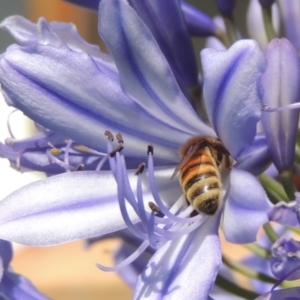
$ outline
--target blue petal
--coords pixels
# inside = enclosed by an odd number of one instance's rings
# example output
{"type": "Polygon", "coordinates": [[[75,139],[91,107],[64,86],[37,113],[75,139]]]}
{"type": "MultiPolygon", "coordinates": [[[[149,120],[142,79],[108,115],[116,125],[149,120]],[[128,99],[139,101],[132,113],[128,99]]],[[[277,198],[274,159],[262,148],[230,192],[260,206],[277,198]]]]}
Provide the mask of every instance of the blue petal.
{"type": "Polygon", "coordinates": [[[204,49],[201,53],[201,57],[204,74],[204,85],[203,92],[209,119],[218,136],[235,159],[241,154],[244,148],[251,145],[255,136],[256,130],[256,126],[261,114],[261,105],[258,96],[258,78],[265,66],[265,60],[255,41],[249,40],[243,40],[235,43],[228,51],[218,51],[211,49],[204,49]]]}
{"type": "Polygon", "coordinates": [[[197,36],[205,37],[214,35],[216,30],[216,27],[211,17],[210,17],[201,11],[197,9],[191,5],[182,0],[181,1],[181,8],[190,34],[197,36]]]}
{"type": "Polygon", "coordinates": [[[290,1],[280,0],[278,4],[279,4],[281,14],[281,18],[283,23],[284,33],[287,38],[293,45],[299,52],[300,48],[300,17],[299,19],[300,13],[300,7],[298,1],[290,1]]]}
{"type": "Polygon", "coordinates": [[[13,254],[12,247],[11,243],[3,240],[0,240],[0,257],[1,257],[4,269],[7,270],[8,267],[12,259],[13,254]]]}
{"type": "Polygon", "coordinates": [[[100,58],[113,69],[112,63],[113,63],[109,55],[102,52],[101,51],[98,46],[87,43],[78,33],[74,24],[70,23],[56,22],[47,22],[44,18],[40,18],[37,24],[33,23],[21,16],[12,16],[7,18],[0,23],[0,27],[10,33],[19,44],[25,46],[36,45],[39,43],[57,45],[65,46],[77,52],[84,52],[89,54],[95,58],[100,58]]]}
{"type": "MultiPolygon", "coordinates": [[[[125,153],[130,156],[144,157],[149,143],[155,144],[157,158],[165,158],[170,161],[177,161],[177,150],[184,141],[196,132],[175,121],[172,122],[175,127],[165,122],[158,108],[147,108],[123,94],[119,82],[114,81],[99,70],[91,57],[83,53],[77,53],[67,49],[60,49],[39,45],[35,50],[16,47],[12,47],[1,57],[0,76],[4,97],[8,103],[20,109],[32,119],[44,126],[90,148],[105,152],[107,140],[103,133],[106,129],[114,133],[121,132],[125,142],[125,153]]],[[[197,119],[201,126],[201,121],[197,119]]]]}
{"type": "Polygon", "coordinates": [[[226,200],[224,211],[223,227],[225,236],[227,241],[238,244],[243,243],[249,243],[254,242],[259,228],[268,221],[268,212],[272,207],[271,203],[270,203],[264,190],[257,179],[254,176],[247,172],[233,168],[230,174],[230,187],[227,202],[226,200]]]}
{"type": "Polygon", "coordinates": [[[171,1],[167,3],[160,0],[143,1],[135,0],[129,0],[130,5],[135,9],[139,16],[149,28],[160,48],[162,52],[165,56],[180,86],[185,90],[198,85],[197,64],[191,40],[186,27],[179,1],[171,1]]]}
{"type": "Polygon", "coordinates": [[[72,3],[76,5],[79,5],[92,10],[97,10],[99,5],[100,0],[64,0],[64,1],[72,3]]]}
{"type": "Polygon", "coordinates": [[[235,168],[241,169],[249,172],[256,176],[257,176],[264,172],[268,167],[271,163],[271,160],[268,149],[265,136],[260,134],[257,134],[254,141],[252,145],[246,148],[238,158],[237,160],[237,164],[234,165],[235,168]]]}
{"type": "Polygon", "coordinates": [[[275,0],[259,0],[259,1],[262,6],[262,7],[267,8],[269,8],[274,4],[275,0]]]}
{"type": "MultiPolygon", "coordinates": [[[[251,38],[257,41],[261,49],[265,48],[269,42],[266,33],[264,25],[262,10],[259,0],[250,0],[250,1],[247,13],[247,27],[249,34],[251,38]]],[[[272,18],[272,24],[277,35],[279,35],[280,25],[280,20],[281,18],[277,4],[276,2],[271,8],[272,18]]]]}
{"type": "Polygon", "coordinates": [[[216,0],[218,7],[222,15],[227,16],[231,16],[235,7],[236,3],[236,1],[234,0],[216,0]]]}
{"type": "Polygon", "coordinates": [[[0,298],[2,293],[3,294],[8,297],[9,300],[48,300],[51,299],[47,297],[38,291],[32,284],[29,280],[24,277],[14,273],[10,271],[6,271],[2,280],[0,284],[0,298]]]}
{"type": "Polygon", "coordinates": [[[162,120],[170,125],[183,130],[189,129],[194,135],[200,133],[208,135],[214,135],[212,129],[202,122],[200,120],[182,93],[166,60],[149,30],[125,0],[102,0],[99,7],[99,12],[102,17],[99,20],[99,31],[115,61],[120,74],[123,89],[128,94],[141,103],[143,106],[155,111],[157,118],[162,120]]]}
{"type": "MultiPolygon", "coordinates": [[[[78,171],[80,172],[65,173],[32,183],[14,192],[0,202],[0,238],[22,244],[44,246],[58,244],[74,240],[99,236],[122,229],[125,225],[119,207],[117,196],[117,187],[113,175],[108,171],[97,172],[87,171],[78,171]]],[[[174,194],[178,194],[180,188],[177,182],[169,182],[173,169],[159,169],[155,174],[159,183],[158,190],[168,205],[174,202],[174,194]]],[[[145,185],[144,197],[145,203],[153,200],[148,186],[145,185]]],[[[138,217],[130,206],[128,213],[134,223],[138,222],[138,217]]],[[[136,177],[131,170],[129,178],[132,185],[136,185],[136,177]]]]}
{"type": "MultiPolygon", "coordinates": [[[[264,53],[267,60],[267,68],[265,72],[261,77],[261,85],[264,90],[261,100],[263,104],[274,108],[298,102],[300,101],[300,88],[299,84],[300,78],[300,60],[297,52],[287,39],[273,39],[265,50],[264,53]]],[[[279,112],[262,112],[262,120],[269,149],[273,162],[280,172],[291,168],[294,162],[296,137],[298,128],[299,110],[288,110],[279,112]]]]}
{"type": "Polygon", "coordinates": [[[192,300],[207,299],[210,290],[214,283],[219,268],[221,263],[221,254],[220,243],[218,234],[219,216],[211,217],[198,229],[189,234],[167,243],[155,253],[149,262],[147,267],[138,279],[133,299],[187,299],[192,300]]]}
{"type": "Polygon", "coordinates": [[[277,290],[267,293],[256,298],[255,300],[277,300],[281,299],[286,300],[295,300],[299,299],[300,295],[300,287],[296,287],[294,288],[293,288],[277,290]]]}

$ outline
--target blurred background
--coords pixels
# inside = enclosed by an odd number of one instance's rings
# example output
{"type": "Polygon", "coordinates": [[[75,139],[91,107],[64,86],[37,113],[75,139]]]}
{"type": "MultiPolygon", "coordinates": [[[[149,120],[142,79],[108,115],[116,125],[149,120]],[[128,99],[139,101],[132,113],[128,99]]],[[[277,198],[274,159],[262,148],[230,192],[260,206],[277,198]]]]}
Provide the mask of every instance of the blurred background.
{"type": "MultiPolygon", "coordinates": [[[[126,285],[116,273],[105,273],[96,268],[96,262],[109,266],[113,266],[112,253],[121,242],[117,239],[111,239],[94,244],[88,249],[84,248],[84,243],[80,241],[55,247],[43,248],[32,248],[16,245],[15,250],[15,255],[12,265],[16,272],[24,275],[32,281],[37,288],[53,299],[65,300],[70,299],[74,300],[85,299],[107,299],[111,300],[118,299],[131,299],[132,293],[131,288],[126,285]]],[[[0,0],[0,21],[8,16],[17,14],[22,15],[35,22],[42,16],[51,21],[71,22],[75,24],[83,38],[91,43],[100,45],[103,50],[104,46],[97,33],[97,14],[90,11],[59,0],[0,0]]],[[[39,173],[31,173],[21,174],[9,168],[8,162],[1,158],[0,163],[0,182],[6,183],[0,187],[0,200],[14,190],[32,181],[44,176],[39,173]]],[[[17,112],[12,117],[13,131],[19,139],[28,135],[33,129],[32,124],[17,112]]],[[[6,126],[7,115],[12,110],[5,106],[0,100],[0,136],[1,142],[9,135],[6,126]]],[[[248,1],[237,1],[236,19],[242,24],[238,26],[245,36],[245,14],[248,1]]],[[[189,1],[204,11],[210,16],[214,16],[217,10],[214,1],[198,1],[189,1]]],[[[10,44],[14,43],[13,39],[4,31],[0,31],[0,52],[2,53],[10,44]]],[[[234,259],[246,253],[237,246],[230,246],[230,252],[234,259]]],[[[195,51],[198,54],[205,41],[200,39],[194,39],[195,51]]]]}

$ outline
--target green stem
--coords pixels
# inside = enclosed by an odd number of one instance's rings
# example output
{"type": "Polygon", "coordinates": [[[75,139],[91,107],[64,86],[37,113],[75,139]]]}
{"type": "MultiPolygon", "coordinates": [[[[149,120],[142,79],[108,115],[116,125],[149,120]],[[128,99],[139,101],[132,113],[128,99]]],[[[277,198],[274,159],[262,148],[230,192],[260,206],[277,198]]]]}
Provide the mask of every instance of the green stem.
{"type": "Polygon", "coordinates": [[[274,230],[270,223],[267,223],[263,225],[264,230],[266,234],[270,240],[270,241],[274,242],[273,243],[277,241],[279,237],[278,236],[276,232],[274,230]]]}
{"type": "Polygon", "coordinates": [[[281,183],[282,183],[284,189],[289,198],[289,200],[294,200],[295,198],[296,187],[295,186],[293,180],[293,174],[291,170],[286,170],[284,171],[283,171],[279,174],[281,183]]]}
{"type": "Polygon", "coordinates": [[[258,256],[265,259],[269,257],[271,253],[270,251],[256,244],[252,243],[253,244],[244,244],[243,246],[258,256]]]}
{"type": "Polygon", "coordinates": [[[269,42],[275,38],[276,38],[276,34],[273,26],[272,19],[272,15],[271,8],[262,8],[263,18],[265,30],[267,37],[267,38],[269,42]]]}
{"type": "Polygon", "coordinates": [[[276,180],[265,174],[262,174],[259,178],[262,185],[265,189],[269,196],[270,194],[272,198],[271,200],[276,201],[275,203],[277,203],[280,201],[290,202],[289,201],[289,199],[286,193],[281,184],[276,181],[276,180]]]}
{"type": "Polygon", "coordinates": [[[218,275],[215,284],[224,290],[232,294],[239,296],[244,299],[254,299],[258,297],[259,295],[254,292],[243,288],[239,286],[220,275],[218,275]]]}
{"type": "Polygon", "coordinates": [[[230,259],[224,256],[222,258],[224,264],[228,266],[230,268],[247,277],[259,280],[263,282],[272,283],[270,284],[274,284],[278,281],[276,279],[264,274],[259,272],[254,269],[247,266],[241,263],[230,259]]]}

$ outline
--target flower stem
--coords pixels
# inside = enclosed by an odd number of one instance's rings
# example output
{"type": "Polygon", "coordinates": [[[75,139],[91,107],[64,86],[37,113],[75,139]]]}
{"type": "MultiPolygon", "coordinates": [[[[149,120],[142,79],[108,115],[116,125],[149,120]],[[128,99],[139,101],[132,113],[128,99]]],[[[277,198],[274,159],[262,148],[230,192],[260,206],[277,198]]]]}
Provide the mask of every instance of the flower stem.
{"type": "Polygon", "coordinates": [[[254,292],[243,288],[230,281],[224,277],[220,275],[218,275],[216,279],[216,285],[223,289],[224,290],[232,294],[239,296],[244,299],[254,299],[258,297],[259,295],[254,292]]]}
{"type": "Polygon", "coordinates": [[[279,237],[278,236],[276,232],[274,230],[270,223],[267,223],[263,225],[264,230],[266,234],[270,240],[270,241],[274,242],[273,243],[277,241],[279,237]]]}
{"type": "Polygon", "coordinates": [[[271,7],[269,8],[262,8],[263,18],[265,30],[267,37],[267,38],[269,42],[275,38],[276,38],[276,34],[273,25],[272,20],[272,16],[271,7]]]}
{"type": "Polygon", "coordinates": [[[258,256],[262,258],[269,258],[267,257],[271,254],[270,251],[254,243],[250,244],[244,244],[243,246],[258,256]]]}
{"type": "Polygon", "coordinates": [[[280,180],[283,186],[285,191],[289,198],[289,200],[293,200],[295,199],[295,195],[296,189],[293,180],[293,174],[291,170],[286,170],[282,172],[281,172],[279,176],[280,176],[280,180]]]}
{"type": "Polygon", "coordinates": [[[265,174],[262,174],[259,178],[262,185],[266,191],[271,201],[275,204],[281,201],[289,202],[289,199],[286,193],[281,184],[276,181],[276,180],[265,174]]]}

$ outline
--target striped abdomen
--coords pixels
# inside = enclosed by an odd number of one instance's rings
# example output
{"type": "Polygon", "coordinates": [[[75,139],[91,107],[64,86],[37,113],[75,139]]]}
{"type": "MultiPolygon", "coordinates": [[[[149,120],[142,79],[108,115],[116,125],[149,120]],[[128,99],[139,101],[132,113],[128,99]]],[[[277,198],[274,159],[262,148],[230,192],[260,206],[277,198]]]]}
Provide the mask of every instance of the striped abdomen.
{"type": "Polygon", "coordinates": [[[217,211],[220,200],[221,187],[220,174],[215,160],[212,156],[211,151],[207,148],[198,150],[181,169],[180,174],[180,181],[187,200],[191,204],[192,204],[196,211],[205,213],[209,215],[213,215],[217,211]]]}

